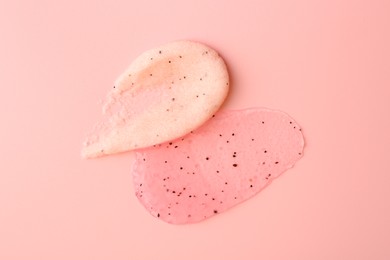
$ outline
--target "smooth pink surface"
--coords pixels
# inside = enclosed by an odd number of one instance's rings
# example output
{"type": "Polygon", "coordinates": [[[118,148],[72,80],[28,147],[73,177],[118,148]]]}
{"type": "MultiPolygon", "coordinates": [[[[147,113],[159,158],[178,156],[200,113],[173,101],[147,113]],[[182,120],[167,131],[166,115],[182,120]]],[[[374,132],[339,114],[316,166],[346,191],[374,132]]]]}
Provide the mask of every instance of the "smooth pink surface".
{"type": "Polygon", "coordinates": [[[93,1],[9,1],[0,2],[0,116],[1,120],[0,183],[0,259],[270,259],[390,259],[390,166],[389,162],[390,146],[390,48],[390,2],[386,0],[272,1],[93,1]],[[232,89],[224,108],[233,109],[261,106],[282,110],[294,116],[305,131],[306,146],[305,155],[294,168],[279,178],[259,195],[231,211],[195,225],[173,226],[150,217],[134,195],[131,179],[129,154],[88,161],[79,159],[80,144],[92,125],[100,118],[100,104],[96,101],[103,97],[117,76],[141,51],[177,39],[200,40],[222,53],[230,69],[232,89]]]}
{"type": "Polygon", "coordinates": [[[252,197],[268,185],[282,173],[293,166],[303,155],[304,141],[301,129],[292,118],[283,112],[260,108],[230,111],[220,111],[211,119],[199,128],[178,139],[136,151],[136,161],[132,168],[132,173],[137,197],[144,207],[154,216],[169,223],[176,224],[195,223],[220,214],[252,197]]]}

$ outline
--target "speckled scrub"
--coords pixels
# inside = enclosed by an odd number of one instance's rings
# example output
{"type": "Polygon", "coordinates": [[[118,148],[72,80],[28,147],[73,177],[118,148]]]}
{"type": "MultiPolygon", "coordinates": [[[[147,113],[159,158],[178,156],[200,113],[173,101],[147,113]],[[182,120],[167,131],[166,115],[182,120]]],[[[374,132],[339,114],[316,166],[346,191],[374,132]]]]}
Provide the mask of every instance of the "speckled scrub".
{"type": "Polygon", "coordinates": [[[97,126],[95,130],[88,138],[82,151],[82,156],[88,158],[117,153],[150,146],[180,137],[199,127],[216,113],[226,98],[229,88],[229,77],[225,63],[216,51],[205,45],[199,43],[187,41],[178,41],[147,51],[140,55],[116,81],[114,87],[110,92],[103,110],[107,118],[97,126]]]}
{"type": "Polygon", "coordinates": [[[258,108],[238,111],[228,111],[220,112],[200,128],[181,138],[152,147],[136,151],[136,162],[132,170],[137,197],[144,207],[154,216],[169,223],[182,224],[198,222],[222,212],[248,199],[256,194],[282,173],[293,166],[302,156],[304,144],[303,136],[300,128],[294,120],[285,113],[266,109],[258,108]]]}

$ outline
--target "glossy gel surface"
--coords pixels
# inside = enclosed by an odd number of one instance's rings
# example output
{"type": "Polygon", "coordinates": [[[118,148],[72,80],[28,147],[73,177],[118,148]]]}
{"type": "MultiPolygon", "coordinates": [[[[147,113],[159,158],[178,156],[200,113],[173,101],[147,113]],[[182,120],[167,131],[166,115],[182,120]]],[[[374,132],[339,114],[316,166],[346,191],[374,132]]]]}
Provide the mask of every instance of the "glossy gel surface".
{"type": "Polygon", "coordinates": [[[220,112],[203,126],[188,135],[174,141],[137,151],[137,159],[133,169],[134,183],[138,199],[151,214],[169,223],[180,224],[198,222],[207,218],[223,212],[237,204],[243,202],[256,194],[287,169],[292,167],[302,156],[304,141],[301,129],[293,119],[284,113],[267,109],[258,108],[239,111],[220,112]]]}

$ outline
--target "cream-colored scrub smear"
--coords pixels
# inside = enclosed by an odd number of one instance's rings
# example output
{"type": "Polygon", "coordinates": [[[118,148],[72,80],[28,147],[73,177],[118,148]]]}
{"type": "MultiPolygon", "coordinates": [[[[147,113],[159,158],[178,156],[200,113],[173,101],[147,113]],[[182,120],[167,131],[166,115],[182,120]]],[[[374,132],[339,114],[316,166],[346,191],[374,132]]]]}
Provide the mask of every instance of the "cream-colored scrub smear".
{"type": "Polygon", "coordinates": [[[117,80],[114,87],[108,95],[108,99],[103,110],[106,120],[99,124],[88,137],[82,150],[82,156],[88,158],[127,151],[139,148],[147,147],[180,137],[199,127],[210,118],[221,106],[227,95],[229,87],[229,78],[226,66],[223,60],[216,51],[205,45],[189,41],[178,41],[147,51],[139,56],[117,80]]]}
{"type": "Polygon", "coordinates": [[[136,151],[136,161],[132,170],[137,197],[144,207],[154,216],[164,221],[175,224],[182,224],[198,222],[225,211],[255,195],[283,172],[290,168],[302,157],[304,141],[301,129],[293,119],[285,113],[267,109],[257,108],[238,111],[222,111],[195,131],[183,137],[176,140],[136,151]]]}

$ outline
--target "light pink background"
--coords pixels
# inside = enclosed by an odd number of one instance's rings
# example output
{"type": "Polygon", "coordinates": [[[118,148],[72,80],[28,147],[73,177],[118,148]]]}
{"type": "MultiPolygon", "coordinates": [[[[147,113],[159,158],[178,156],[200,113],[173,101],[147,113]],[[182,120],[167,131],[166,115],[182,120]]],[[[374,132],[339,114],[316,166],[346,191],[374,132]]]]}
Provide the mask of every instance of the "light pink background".
{"type": "Polygon", "coordinates": [[[57,259],[298,259],[390,259],[390,2],[386,0],[302,0],[244,1],[172,0],[150,2],[144,1],[25,1],[1,0],[0,5],[0,138],[0,259],[57,259]],[[304,158],[256,197],[243,204],[200,224],[181,226],[169,225],[150,216],[135,198],[130,172],[131,154],[126,154],[88,161],[80,160],[79,153],[83,137],[100,117],[100,100],[111,87],[115,79],[138,54],[145,50],[176,39],[198,40],[216,48],[225,58],[231,72],[232,90],[224,108],[233,109],[262,106],[286,111],[301,124],[307,141],[304,158]]]}

